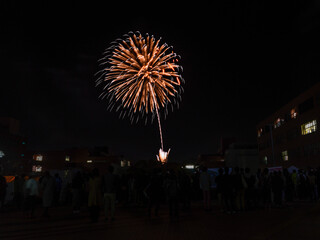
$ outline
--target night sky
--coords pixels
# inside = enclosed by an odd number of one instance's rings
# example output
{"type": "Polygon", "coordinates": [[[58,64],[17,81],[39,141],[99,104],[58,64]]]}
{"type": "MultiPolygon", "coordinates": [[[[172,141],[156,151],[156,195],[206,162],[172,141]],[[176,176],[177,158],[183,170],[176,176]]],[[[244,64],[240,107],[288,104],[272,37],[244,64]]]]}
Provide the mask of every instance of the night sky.
{"type": "Polygon", "coordinates": [[[320,1],[214,1],[210,4],[200,4],[196,1],[186,1],[182,4],[168,4],[164,1],[151,4],[135,1],[130,5],[119,1],[119,4],[95,4],[92,0],[81,6],[77,1],[60,5],[55,1],[48,3],[44,1],[6,1],[0,6],[1,17],[0,22],[1,116],[10,116],[21,120],[21,133],[28,137],[29,148],[37,150],[58,149],[66,147],[86,147],[107,145],[112,153],[121,154],[130,159],[149,159],[154,157],[160,146],[158,127],[156,122],[145,126],[143,122],[131,125],[129,119],[120,120],[117,113],[107,111],[107,103],[97,98],[101,89],[95,87],[95,74],[99,69],[97,62],[105,48],[109,47],[110,42],[130,31],[152,34],[156,37],[162,37],[162,41],[174,46],[174,51],[183,58],[180,62],[184,69],[183,76],[186,82],[180,108],[169,114],[166,120],[162,119],[163,132],[165,149],[172,147],[171,160],[193,160],[201,153],[216,153],[221,137],[234,137],[243,142],[256,142],[256,124],[303,91],[315,84],[320,78],[320,1]]]}

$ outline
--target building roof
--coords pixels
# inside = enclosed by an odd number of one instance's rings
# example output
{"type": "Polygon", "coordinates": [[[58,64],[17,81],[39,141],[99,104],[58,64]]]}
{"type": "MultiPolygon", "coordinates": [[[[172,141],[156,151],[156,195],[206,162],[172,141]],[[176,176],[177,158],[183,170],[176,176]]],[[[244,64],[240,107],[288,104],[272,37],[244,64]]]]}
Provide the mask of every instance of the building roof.
{"type": "Polygon", "coordinates": [[[259,128],[266,125],[271,124],[279,117],[285,112],[290,112],[291,109],[297,107],[301,103],[317,93],[319,93],[320,95],[320,82],[319,82],[313,86],[296,97],[283,106],[272,114],[261,121],[257,124],[257,128],[259,128]]]}

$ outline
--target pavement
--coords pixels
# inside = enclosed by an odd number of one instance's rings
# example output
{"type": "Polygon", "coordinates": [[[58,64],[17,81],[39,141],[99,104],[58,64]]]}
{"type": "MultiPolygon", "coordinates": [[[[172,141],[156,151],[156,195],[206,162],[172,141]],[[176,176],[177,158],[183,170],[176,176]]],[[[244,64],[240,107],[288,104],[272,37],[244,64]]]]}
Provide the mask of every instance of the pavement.
{"type": "Polygon", "coordinates": [[[203,210],[200,202],[192,204],[191,210],[185,211],[181,211],[179,219],[170,219],[167,206],[163,205],[160,209],[159,216],[150,218],[147,216],[145,208],[128,208],[118,207],[116,211],[116,219],[113,221],[105,221],[102,211],[99,221],[95,223],[90,222],[88,210],[84,209],[77,215],[72,214],[71,207],[61,206],[50,209],[50,218],[44,218],[40,216],[42,211],[40,205],[36,212],[36,217],[32,219],[27,218],[17,211],[7,211],[0,213],[0,240],[48,239],[68,240],[97,239],[176,239],[212,239],[217,240],[221,239],[272,240],[284,239],[297,240],[320,239],[320,203],[300,202],[293,203],[284,208],[273,208],[270,210],[260,210],[250,211],[232,214],[226,214],[219,211],[217,207],[213,207],[212,211],[208,212],[203,210]]]}

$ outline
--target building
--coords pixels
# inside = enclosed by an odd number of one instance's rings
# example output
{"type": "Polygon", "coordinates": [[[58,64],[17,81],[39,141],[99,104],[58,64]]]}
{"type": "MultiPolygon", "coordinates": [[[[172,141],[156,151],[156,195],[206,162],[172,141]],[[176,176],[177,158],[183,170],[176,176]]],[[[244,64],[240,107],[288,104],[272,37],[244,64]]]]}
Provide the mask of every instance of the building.
{"type": "Polygon", "coordinates": [[[230,168],[238,167],[241,168],[249,168],[253,174],[254,173],[260,168],[259,154],[257,144],[245,143],[234,143],[229,146],[225,153],[225,165],[230,168]]]}
{"type": "Polygon", "coordinates": [[[257,138],[259,150],[259,158],[263,166],[279,166],[288,167],[293,165],[300,168],[313,167],[320,167],[320,134],[319,130],[320,118],[320,83],[318,83],[311,88],[301,94],[274,113],[262,121],[257,126],[257,138]]]}
{"type": "Polygon", "coordinates": [[[197,159],[197,165],[204,166],[205,166],[208,168],[221,168],[225,167],[224,156],[219,153],[215,154],[200,154],[197,159]]]}
{"type": "Polygon", "coordinates": [[[235,137],[231,137],[225,138],[227,137],[221,137],[220,141],[220,145],[216,153],[212,154],[200,154],[197,159],[196,163],[198,164],[196,165],[201,165],[205,166],[209,168],[221,168],[225,167],[225,154],[229,147],[236,142],[236,138],[235,137]]]}
{"type": "Polygon", "coordinates": [[[123,168],[130,166],[131,162],[127,160],[122,156],[110,154],[107,147],[95,147],[91,149],[87,148],[73,148],[61,150],[44,151],[36,152],[32,156],[33,162],[31,169],[34,172],[41,172],[49,170],[65,170],[74,168],[78,168],[90,170],[96,167],[103,171],[107,171],[107,169],[110,164],[118,166],[123,168]]]}
{"type": "Polygon", "coordinates": [[[19,131],[20,129],[20,122],[14,118],[4,117],[0,117],[0,174],[6,175],[10,175],[21,174],[27,170],[29,161],[27,151],[27,143],[26,138],[21,135],[19,131]]]}

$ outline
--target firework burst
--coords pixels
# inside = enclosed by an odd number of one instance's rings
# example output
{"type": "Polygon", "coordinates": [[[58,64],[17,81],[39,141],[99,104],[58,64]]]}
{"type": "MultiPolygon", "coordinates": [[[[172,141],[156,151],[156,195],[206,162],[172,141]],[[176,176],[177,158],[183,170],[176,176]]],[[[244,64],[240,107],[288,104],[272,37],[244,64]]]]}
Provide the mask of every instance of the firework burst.
{"type": "Polygon", "coordinates": [[[100,96],[102,99],[107,98],[109,102],[109,110],[115,109],[120,112],[120,117],[129,117],[132,122],[144,118],[146,123],[149,119],[153,120],[157,115],[160,131],[162,150],[163,148],[160,120],[160,116],[163,112],[165,117],[168,112],[168,106],[174,107],[175,106],[179,107],[179,103],[183,89],[181,85],[184,81],[181,76],[182,68],[179,64],[180,56],[173,52],[172,47],[165,44],[160,44],[161,40],[147,34],[143,36],[138,32],[130,32],[124,36],[124,39],[118,39],[110,44],[112,45],[105,51],[104,56],[101,61],[102,70],[98,73],[97,85],[103,84],[103,90],[100,96]]]}
{"type": "Polygon", "coordinates": [[[152,36],[147,35],[144,37],[138,32],[124,35],[125,39],[117,39],[105,52],[101,62],[103,69],[99,72],[100,76],[97,81],[97,85],[102,84],[104,85],[103,91],[100,96],[103,99],[108,97],[110,110],[115,109],[120,112],[120,117],[128,116],[132,122],[141,118],[147,119],[155,116],[157,110],[164,109],[158,113],[164,112],[166,116],[168,112],[168,106],[179,106],[180,95],[183,90],[181,83],[183,83],[183,79],[180,74],[183,68],[178,63],[180,57],[172,51],[172,48],[165,43],[160,45],[161,38],[157,40],[152,36]]]}

